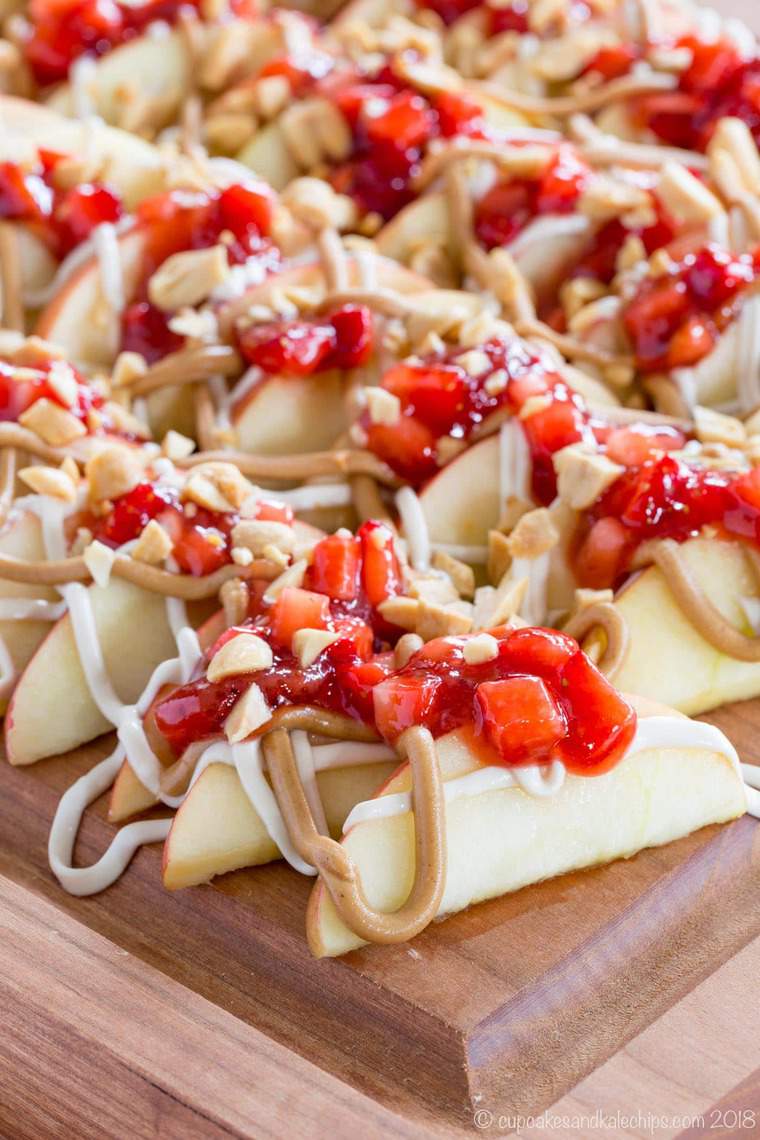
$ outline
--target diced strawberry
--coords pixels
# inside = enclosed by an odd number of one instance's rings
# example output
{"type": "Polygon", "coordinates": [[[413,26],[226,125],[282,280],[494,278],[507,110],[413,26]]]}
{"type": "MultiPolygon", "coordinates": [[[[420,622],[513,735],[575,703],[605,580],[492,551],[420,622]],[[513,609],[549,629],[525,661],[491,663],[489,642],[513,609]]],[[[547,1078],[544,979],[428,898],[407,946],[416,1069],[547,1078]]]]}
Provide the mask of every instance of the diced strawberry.
{"type": "Polygon", "coordinates": [[[566,736],[568,729],[566,718],[563,710],[545,682],[537,676],[516,675],[480,684],[476,690],[475,697],[486,735],[505,763],[518,765],[545,762],[557,744],[566,736]]]}
{"type": "Polygon", "coordinates": [[[646,462],[654,452],[677,450],[685,445],[685,436],[679,429],[668,427],[656,427],[643,424],[623,426],[612,430],[606,437],[605,448],[608,458],[627,467],[638,466],[646,462]]]}
{"type": "Polygon", "coordinates": [[[457,136],[470,136],[483,134],[486,124],[482,105],[460,91],[442,91],[435,96],[434,106],[438,119],[440,134],[446,138],[457,136]]]}
{"type": "Polygon", "coordinates": [[[53,193],[40,176],[33,174],[26,174],[21,167],[14,163],[6,161],[0,163],[0,218],[4,218],[31,221],[41,221],[51,212],[53,193]]]}
{"type": "Polygon", "coordinates": [[[271,619],[272,639],[278,644],[288,649],[291,647],[293,634],[301,628],[328,629],[330,618],[329,600],[324,595],[296,587],[285,587],[273,605],[271,619]]]}
{"type": "Polygon", "coordinates": [[[332,324],[302,320],[271,322],[253,325],[242,331],[239,336],[240,350],[249,364],[261,368],[265,374],[302,377],[319,371],[336,347],[336,336],[332,324]]]}
{"type": "Polygon", "coordinates": [[[376,607],[383,601],[401,593],[403,589],[403,578],[400,564],[396,552],[392,533],[388,526],[382,523],[370,521],[364,523],[358,533],[361,546],[362,561],[361,578],[364,592],[371,606],[376,607]]]}
{"type": "Polygon", "coordinates": [[[331,315],[330,319],[335,335],[335,344],[333,349],[325,363],[326,367],[344,370],[360,367],[369,360],[372,350],[373,323],[371,309],[361,305],[345,305],[331,315]]]}
{"type": "Polygon", "coordinates": [[[623,524],[613,517],[604,517],[593,523],[577,553],[575,563],[578,580],[584,586],[600,589],[611,587],[618,579],[625,566],[631,542],[631,537],[623,524]]]}
{"type": "Polygon", "coordinates": [[[421,96],[411,91],[403,91],[396,94],[389,100],[386,108],[379,114],[369,113],[367,108],[374,105],[374,101],[367,104],[363,110],[362,120],[369,139],[374,143],[388,142],[401,151],[406,151],[423,145],[434,131],[434,119],[427,101],[421,96]]]}
{"type": "Polygon", "coordinates": [[[580,650],[563,669],[562,680],[570,694],[575,715],[571,732],[560,746],[562,758],[569,771],[590,775],[598,775],[607,771],[619,760],[633,738],[636,725],[636,715],[633,709],[580,650]]]}
{"type": "Polygon", "coordinates": [[[717,341],[718,334],[711,322],[696,314],[689,317],[674,334],[668,347],[666,364],[668,369],[692,366],[711,352],[717,341]]]}
{"type": "Polygon", "coordinates": [[[401,363],[392,368],[383,379],[383,387],[398,397],[404,410],[409,410],[431,430],[436,437],[448,434],[462,412],[467,395],[467,385],[462,369],[454,363],[424,366],[401,363]]]}
{"type": "Polygon", "coordinates": [[[359,540],[350,535],[336,534],[322,539],[313,549],[312,562],[307,572],[305,584],[308,589],[324,594],[333,599],[349,601],[357,597],[359,586],[360,557],[361,553],[359,540]]]}
{"type": "Polygon", "coordinates": [[[274,196],[267,184],[262,181],[251,181],[233,184],[222,191],[219,198],[220,229],[228,229],[240,240],[244,240],[252,232],[257,235],[266,235],[270,232],[274,206],[274,196]]]}
{"type": "Polygon", "coordinates": [[[86,240],[97,225],[108,222],[113,223],[119,220],[123,212],[120,198],[113,191],[102,185],[82,184],[65,193],[56,207],[54,218],[58,232],[59,242],[58,255],[63,257],[77,245],[86,240]]]}
{"type": "Polygon", "coordinates": [[[541,628],[523,628],[510,633],[500,644],[499,660],[507,665],[510,671],[534,674],[548,680],[555,679],[568,660],[578,651],[578,644],[574,639],[560,632],[541,628]]]}
{"type": "Polygon", "coordinates": [[[266,499],[259,502],[256,507],[256,520],[267,521],[280,522],[286,525],[292,525],[294,518],[294,512],[292,507],[288,504],[266,499]]]}
{"type": "Polygon", "coordinates": [[[477,239],[487,250],[509,244],[535,213],[536,183],[525,180],[516,180],[498,181],[486,192],[476,205],[474,223],[477,239]]]}
{"type": "Polygon", "coordinates": [[[379,733],[389,742],[393,742],[409,727],[414,725],[423,726],[432,721],[435,712],[436,698],[443,679],[435,674],[423,677],[398,675],[390,677],[376,686],[373,691],[375,722],[379,733]]]}
{"type": "Polygon", "coordinates": [[[579,158],[572,146],[562,144],[558,149],[556,155],[540,178],[536,205],[538,213],[566,213],[572,211],[582,191],[590,173],[588,166],[579,158]]]}
{"type": "Polygon", "coordinates": [[[173,555],[180,571],[197,576],[202,576],[213,573],[229,560],[229,555],[226,538],[223,532],[215,527],[194,525],[184,527],[181,537],[174,546],[173,555]]]}
{"type": "Polygon", "coordinates": [[[428,427],[412,416],[403,416],[393,426],[377,423],[366,423],[369,448],[380,458],[390,465],[403,479],[417,485],[434,474],[438,466],[436,458],[436,437],[428,427]]]}
{"type": "Polygon", "coordinates": [[[622,42],[600,48],[583,70],[583,74],[595,73],[600,75],[607,81],[622,77],[629,72],[638,55],[638,50],[635,45],[622,42]]]}

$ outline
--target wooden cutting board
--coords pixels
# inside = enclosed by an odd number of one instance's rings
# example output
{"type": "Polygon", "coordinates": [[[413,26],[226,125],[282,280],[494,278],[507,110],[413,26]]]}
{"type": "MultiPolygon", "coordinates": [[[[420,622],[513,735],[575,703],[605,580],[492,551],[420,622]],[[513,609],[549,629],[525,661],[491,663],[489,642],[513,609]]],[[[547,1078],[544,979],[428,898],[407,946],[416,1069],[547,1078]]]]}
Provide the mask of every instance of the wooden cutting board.
{"type": "MultiPolygon", "coordinates": [[[[760,934],[760,827],[748,817],[603,868],[573,874],[479,906],[430,928],[410,946],[366,948],[338,961],[314,961],[306,948],[302,922],[310,883],[282,864],[235,873],[205,887],[169,894],[160,885],[160,847],[142,850],[118,886],[92,899],[71,899],[52,880],[46,861],[47,830],[61,791],[106,751],[106,742],[25,770],[0,765],[0,912],[5,915],[4,973],[20,977],[15,1001],[16,1035],[26,1030],[27,1002],[40,1008],[46,1046],[58,1052],[57,1077],[72,1061],[59,1017],[70,1035],[98,1009],[101,1020],[90,1036],[109,1054],[109,1027],[135,1027],[134,969],[148,972],[145,1018],[164,1017],[166,1025],[158,1055],[174,1074],[184,1071],[189,1053],[202,1074],[218,1064],[219,1080],[202,1089],[203,1118],[184,1117],[177,1135],[187,1135],[190,1119],[207,1136],[224,1116],[230,1069],[247,1071],[258,1052],[282,1046],[278,1084],[258,1090],[261,1097],[304,1095],[303,1075],[291,1069],[306,1059],[322,1100],[309,1102],[315,1122],[337,1119],[335,1135],[356,1135],[356,1118],[387,1136],[390,1111],[428,1132],[464,1128],[482,1105],[492,1114],[534,1113],[549,1107],[658,1019],[760,934]],[[58,976],[55,958],[34,964],[41,940],[48,958],[60,923],[65,931],[65,978],[58,976]],[[62,1009],[47,1023],[47,993],[53,988],[62,1009]],[[115,964],[105,980],[97,972],[104,958],[115,964]],[[256,1048],[237,1040],[254,1034],[256,1048]]],[[[715,714],[746,759],[752,759],[760,730],[760,700],[715,714]]],[[[100,802],[88,817],[76,851],[81,862],[94,860],[112,835],[100,802]]],[[[169,1080],[156,1075],[157,1060],[141,1061],[142,1036],[122,1046],[131,1082],[137,1070],[165,1093],[169,1080]]],[[[69,1098],[67,1128],[82,1136],[90,1083],[63,1083],[69,1098]]],[[[37,1039],[19,1045],[12,1084],[17,1108],[28,1100],[24,1054],[40,1046],[37,1039]]],[[[102,1076],[130,1113],[133,1094],[120,1071],[102,1076]]],[[[93,1135],[124,1135],[103,1125],[102,1102],[95,1098],[93,1135]]],[[[22,1132],[15,1115],[9,1137],[57,1135],[43,1131],[22,1132]]],[[[248,1129],[236,1122],[237,1135],[261,1135],[248,1117],[248,1129]]],[[[757,1012],[756,979],[746,981],[757,1012]]],[[[403,1134],[403,1121],[394,1115],[391,1132],[403,1134]]]]}

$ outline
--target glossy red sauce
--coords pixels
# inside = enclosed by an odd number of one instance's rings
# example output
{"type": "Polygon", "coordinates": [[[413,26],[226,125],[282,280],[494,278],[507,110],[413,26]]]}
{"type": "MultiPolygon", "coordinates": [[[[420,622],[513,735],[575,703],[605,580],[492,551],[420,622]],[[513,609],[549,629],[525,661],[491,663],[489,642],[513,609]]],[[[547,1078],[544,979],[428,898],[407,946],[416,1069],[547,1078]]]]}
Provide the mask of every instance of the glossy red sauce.
{"type": "Polygon", "coordinates": [[[153,306],[147,297],[147,283],[154,272],[168,257],[179,252],[212,247],[221,241],[227,246],[229,265],[243,264],[253,258],[258,260],[264,273],[276,271],[282,262],[279,251],[269,238],[273,206],[273,194],[266,185],[253,179],[249,182],[232,185],[222,190],[198,191],[175,190],[140,203],[135,217],[146,238],[139,285],[135,296],[122,315],[122,349],[141,353],[151,363],[182,346],[183,339],[168,329],[170,316],[153,306]]]}
{"type": "Polygon", "coordinates": [[[346,370],[359,367],[368,361],[372,350],[372,314],[369,308],[359,305],[347,305],[324,317],[306,318],[268,322],[253,325],[238,332],[238,345],[241,353],[248,363],[261,369],[264,374],[302,377],[335,369],[346,370]]]}
{"type": "Polygon", "coordinates": [[[117,193],[106,185],[99,183],[84,183],[67,190],[58,189],[55,182],[55,168],[64,156],[48,151],[40,151],[35,168],[27,169],[11,162],[0,162],[0,218],[23,222],[42,240],[56,259],[61,260],[77,245],[88,238],[95,226],[105,222],[116,223],[123,215],[122,203],[117,193]]]}
{"type": "Polygon", "coordinates": [[[685,36],[675,46],[688,48],[693,54],[693,62],[680,76],[677,90],[644,97],[638,100],[635,113],[642,126],[648,127],[663,141],[671,145],[701,151],[705,149],[720,119],[727,116],[740,118],[749,128],[756,140],[760,144],[760,59],[743,60],[732,43],[720,40],[709,45],[692,36],[685,36]]]}
{"type": "MultiPolygon", "coordinates": [[[[105,401],[104,395],[98,388],[86,381],[78,371],[66,362],[51,360],[38,362],[32,367],[26,366],[20,367],[0,360],[0,422],[17,422],[21,414],[40,399],[47,399],[61,407],[87,425],[89,411],[102,409],[105,401]],[[76,381],[76,401],[71,406],[64,401],[50,381],[50,375],[57,372],[66,383],[72,378],[76,381]]],[[[113,426],[109,421],[107,415],[103,415],[102,431],[113,431],[113,426]]]]}
{"type": "MultiPolygon", "coordinates": [[[[143,33],[150,24],[158,21],[174,24],[183,10],[194,13],[199,9],[199,0],[145,0],[141,3],[121,3],[116,0],[31,0],[27,10],[30,32],[25,44],[25,54],[37,82],[43,87],[64,80],[73,62],[82,55],[99,56],[143,33]]],[[[252,0],[231,0],[230,8],[233,15],[243,18],[254,18],[260,13],[259,5],[252,0]]]]}
{"type": "Polygon", "coordinates": [[[191,742],[219,734],[234,702],[253,681],[260,685],[272,709],[287,705],[310,705],[373,724],[372,688],[392,669],[392,656],[386,649],[404,632],[387,624],[376,609],[380,602],[403,591],[401,568],[394,551],[391,532],[382,523],[364,523],[356,536],[341,532],[319,542],[302,588],[286,588],[272,605],[265,604],[259,594],[246,625],[227,630],[206,655],[206,663],[225,642],[243,631],[252,631],[268,641],[275,659],[272,669],[213,683],[203,676],[176,690],[155,707],[155,726],[178,756],[191,742]],[[342,635],[304,669],[292,652],[292,635],[301,628],[328,630],[342,635]]]}
{"type": "Polygon", "coordinates": [[[472,728],[475,747],[485,762],[512,766],[562,761],[571,772],[593,776],[609,770],[620,760],[635,735],[636,713],[567,635],[539,628],[527,628],[514,631],[498,631],[498,655],[492,660],[472,665],[463,658],[467,638],[440,638],[429,643],[374,690],[375,721],[379,732],[392,743],[412,724],[427,727],[435,739],[457,729],[472,728]]]}
{"type": "MultiPolygon", "coordinates": [[[[79,524],[88,526],[95,538],[114,549],[137,538],[148,523],[154,519],[162,525],[173,541],[172,555],[181,572],[198,576],[212,573],[231,560],[231,532],[241,517],[235,512],[215,512],[181,501],[179,493],[174,487],[144,481],[136,485],[130,492],[115,499],[106,514],[81,520],[79,524]]],[[[255,517],[292,523],[293,515],[291,509],[283,504],[260,502],[255,517]]]]}
{"type": "Polygon", "coordinates": [[[435,138],[461,136],[485,138],[488,132],[481,107],[470,98],[455,92],[445,92],[425,97],[409,87],[388,66],[372,78],[337,75],[328,78],[319,87],[320,93],[330,99],[346,119],[353,135],[353,152],[347,160],[335,166],[329,176],[333,187],[353,198],[364,212],[375,213],[387,221],[415,197],[413,183],[428,144],[435,138]]]}
{"type": "Polygon", "coordinates": [[[686,254],[674,263],[673,270],[661,276],[645,278],[623,312],[624,323],[632,344],[638,368],[643,371],[658,371],[696,364],[713,349],[721,333],[736,316],[746,290],[756,281],[760,264],[760,248],[753,254],[735,255],[713,243],[686,254]]]}
{"type": "Polygon", "coordinates": [[[516,178],[497,181],[476,204],[474,219],[475,233],[480,243],[488,249],[508,244],[533,220],[543,215],[572,213],[587,181],[590,168],[578,157],[572,145],[560,144],[541,175],[534,179],[516,178]]]}

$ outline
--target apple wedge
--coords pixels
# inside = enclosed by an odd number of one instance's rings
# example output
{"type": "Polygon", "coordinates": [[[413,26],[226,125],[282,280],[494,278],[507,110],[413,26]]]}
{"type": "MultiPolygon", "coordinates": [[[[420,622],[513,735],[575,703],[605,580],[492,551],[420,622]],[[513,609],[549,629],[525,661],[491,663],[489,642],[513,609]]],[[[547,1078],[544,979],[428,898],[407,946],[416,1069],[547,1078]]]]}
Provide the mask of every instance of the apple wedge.
{"type": "MultiPolygon", "coordinates": [[[[634,855],[642,849],[667,843],[706,825],[735,819],[746,811],[746,795],[735,758],[712,742],[717,731],[673,715],[663,718],[670,727],[668,746],[651,744],[636,752],[635,748],[608,774],[592,777],[568,775],[558,793],[534,798],[516,785],[456,796],[447,801],[447,875],[439,915],[449,914],[553,876],[634,855]],[[684,725],[682,743],[672,744],[674,723],[684,725]]],[[[413,813],[403,807],[398,813],[361,817],[352,827],[350,817],[342,843],[357,867],[369,905],[383,913],[396,911],[408,897],[415,874],[413,813]]],[[[307,935],[311,951],[318,957],[339,955],[364,944],[341,920],[322,881],[314,886],[307,910],[307,935]]],[[[436,742],[444,782],[475,772],[481,765],[456,733],[436,742]]],[[[379,792],[374,800],[409,791],[412,782],[406,765],[379,792]]]]}
{"type": "MultiPolygon", "coordinates": [[[[245,792],[235,768],[224,764],[212,764],[201,774],[177,812],[164,847],[163,880],[166,889],[176,889],[206,883],[214,876],[245,867],[263,864],[279,858],[280,854],[245,792]]],[[[339,834],[343,823],[353,806],[374,793],[398,766],[395,760],[358,766],[325,770],[317,774],[317,783],[329,828],[334,835],[339,834]]]]}
{"type": "Polygon", "coordinates": [[[427,194],[405,207],[381,229],[375,240],[379,253],[405,264],[421,246],[427,242],[439,243],[449,251],[451,247],[451,229],[449,207],[444,193],[433,192],[427,194]]]}
{"type": "MultiPolygon", "coordinates": [[[[657,566],[651,566],[630,579],[615,597],[615,606],[628,624],[631,645],[615,680],[616,686],[632,693],[662,701],[686,714],[695,715],[725,703],[760,695],[760,664],[735,659],[720,652],[702,637],[680,609],[662,571],[657,566]]],[[[731,624],[749,635],[753,633],[740,599],[757,597],[756,579],[738,544],[717,539],[698,537],[682,544],[681,553],[694,577],[708,598],[731,624]]],[[[592,652],[597,635],[592,635],[583,647],[592,652]]]]}
{"type": "MultiPolygon", "coordinates": [[[[88,688],[73,634],[71,620],[68,613],[55,624],[31,658],[16,687],[5,719],[5,741],[8,760],[15,765],[28,765],[42,758],[67,751],[96,737],[112,727],[96,706],[88,688]]],[[[126,703],[134,702],[143,690],[156,666],[177,653],[167,616],[165,598],[114,578],[106,587],[88,586],[99,640],[108,674],[119,697],[126,703]]]]}
{"type": "MultiPolygon", "coordinates": [[[[284,376],[264,376],[251,386],[248,373],[240,382],[241,396],[236,399],[234,391],[231,396],[230,420],[240,449],[253,454],[271,455],[300,453],[329,448],[350,425],[344,373],[332,370],[303,378],[284,376]]],[[[274,295],[287,288],[318,288],[323,279],[321,268],[313,263],[289,269],[247,292],[244,299],[244,307],[268,304],[274,295]]],[[[379,258],[375,261],[378,286],[407,294],[426,294],[430,282],[386,258],[379,258]]],[[[359,284],[359,272],[355,262],[349,262],[350,285],[359,284]]],[[[372,379],[371,364],[362,370],[365,383],[372,379]]],[[[230,310],[222,310],[219,322],[229,321],[230,310]]],[[[241,307],[240,301],[235,301],[235,310],[241,307]]]]}
{"type": "Polygon", "coordinates": [[[427,523],[430,539],[433,544],[472,546],[487,546],[488,532],[497,526],[502,510],[499,468],[499,437],[495,434],[480,441],[457,456],[437,473],[420,492],[419,499],[427,523]]]}
{"type": "MultiPolygon", "coordinates": [[[[4,645],[13,667],[13,675],[6,684],[6,691],[0,695],[0,710],[5,705],[15,677],[20,675],[40,644],[51,630],[51,622],[24,619],[20,620],[0,620],[0,639],[4,645]]],[[[25,511],[12,514],[0,533],[0,553],[27,561],[37,561],[45,558],[45,554],[40,523],[36,515],[25,511]]],[[[0,580],[0,600],[21,599],[33,599],[54,603],[59,600],[58,594],[50,587],[0,580]]]]}
{"type": "Polygon", "coordinates": [[[0,159],[14,162],[36,160],[38,148],[78,156],[89,153],[90,147],[95,146],[97,156],[104,160],[108,180],[119,192],[128,208],[132,208],[143,198],[161,191],[165,186],[165,161],[157,149],[147,141],[125,131],[101,125],[94,135],[86,123],[75,118],[69,118],[53,109],[13,96],[0,95],[0,159]]]}

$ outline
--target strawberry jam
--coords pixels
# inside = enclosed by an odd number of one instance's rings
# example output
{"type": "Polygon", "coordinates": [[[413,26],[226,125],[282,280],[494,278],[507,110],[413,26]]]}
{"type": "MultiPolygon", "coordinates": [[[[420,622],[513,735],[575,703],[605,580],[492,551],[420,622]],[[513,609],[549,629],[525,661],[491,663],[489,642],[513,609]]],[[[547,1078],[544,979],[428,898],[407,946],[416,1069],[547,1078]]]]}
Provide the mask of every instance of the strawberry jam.
{"type": "Polygon", "coordinates": [[[58,189],[55,180],[55,168],[63,156],[41,150],[36,167],[27,170],[11,162],[0,162],[0,218],[23,222],[43,241],[57,260],[61,260],[77,245],[86,240],[98,224],[117,222],[123,215],[122,203],[118,195],[107,186],[99,183],[84,183],[67,190],[58,189]]]}
{"type": "MultiPolygon", "coordinates": [[[[25,366],[21,367],[0,360],[0,422],[16,422],[23,413],[39,400],[46,399],[63,408],[84,424],[88,424],[89,413],[103,409],[104,397],[98,388],[86,381],[77,370],[63,360],[50,359],[35,363],[34,367],[25,366]]],[[[102,423],[101,430],[113,431],[113,427],[106,414],[101,413],[102,423]]]]}
{"type": "Polygon", "coordinates": [[[744,292],[756,281],[760,259],[760,253],[735,255],[712,243],[684,255],[665,275],[645,279],[625,308],[624,323],[633,346],[637,365],[642,371],[667,370],[696,364],[713,349],[721,333],[737,314],[744,292]]]}
{"type": "Polygon", "coordinates": [[[425,726],[435,739],[458,729],[472,729],[472,742],[485,763],[515,766],[563,761],[569,771],[584,775],[597,775],[610,770],[622,758],[633,737],[637,720],[634,710],[592,664],[573,639],[564,634],[540,628],[525,628],[514,631],[497,631],[497,653],[493,659],[470,665],[463,654],[468,638],[450,637],[434,640],[416,652],[405,667],[393,673],[373,690],[377,730],[392,744],[411,725],[425,726]]]}
{"type": "Polygon", "coordinates": [[[373,78],[359,77],[347,80],[342,76],[332,77],[321,85],[320,93],[331,100],[344,117],[351,129],[353,144],[351,155],[333,169],[329,179],[337,190],[354,198],[362,211],[378,215],[387,221],[414,198],[413,181],[429,142],[436,137],[466,136],[484,138],[488,133],[480,106],[460,93],[444,92],[426,97],[411,89],[387,66],[373,78]]]}
{"type": "Polygon", "coordinates": [[[30,32],[25,44],[25,54],[37,82],[43,86],[64,80],[73,62],[83,54],[99,56],[142,33],[149,24],[158,21],[174,23],[182,9],[198,9],[199,0],[144,0],[140,3],[120,3],[116,0],[31,0],[28,9],[30,32]]]}
{"type": "Polygon", "coordinates": [[[646,126],[667,144],[693,150],[704,151],[719,120],[728,116],[742,119],[760,144],[760,59],[742,59],[735,45],[725,39],[706,44],[694,36],[686,36],[675,44],[692,52],[692,63],[679,75],[678,90],[643,97],[637,102],[636,115],[642,126],[646,126]]]}
{"type": "Polygon", "coordinates": [[[563,143],[556,150],[540,176],[532,179],[514,178],[496,182],[476,205],[474,224],[476,236],[481,244],[488,249],[508,244],[536,217],[551,214],[567,214],[573,211],[586,183],[589,171],[585,163],[577,156],[573,147],[563,143]]]}
{"type": "MultiPolygon", "coordinates": [[[[235,512],[214,512],[190,503],[182,503],[176,487],[143,481],[127,493],[114,500],[109,511],[104,515],[84,520],[95,538],[114,549],[138,538],[145,526],[152,520],[157,520],[168,533],[173,543],[172,556],[181,572],[197,576],[209,575],[231,560],[231,532],[241,517],[235,512]]],[[[260,502],[255,517],[290,522],[293,516],[289,507],[260,502]]]]}
{"type": "Polygon", "coordinates": [[[151,363],[182,346],[182,339],[167,327],[170,316],[153,306],[147,297],[147,284],[153,273],[169,257],[178,252],[208,248],[221,242],[226,246],[229,265],[258,265],[262,277],[280,267],[280,253],[269,237],[273,207],[273,194],[266,185],[253,179],[247,182],[207,191],[174,190],[141,203],[137,211],[137,224],[145,234],[145,247],[137,293],[122,315],[122,349],[141,353],[151,363]]]}
{"type": "Polygon", "coordinates": [[[265,374],[303,377],[332,369],[346,370],[359,367],[368,361],[372,348],[372,313],[366,306],[346,305],[325,318],[319,318],[269,322],[253,325],[238,334],[240,352],[248,363],[261,369],[265,374]]]}
{"type": "Polygon", "coordinates": [[[219,734],[235,700],[255,681],[262,689],[272,710],[287,705],[310,705],[373,724],[372,690],[392,668],[392,656],[385,650],[404,632],[388,625],[377,611],[378,603],[402,591],[401,569],[395,554],[391,531],[382,523],[370,522],[363,524],[356,536],[341,531],[318,542],[302,588],[285,588],[274,603],[266,605],[260,597],[244,626],[228,629],[207,653],[207,662],[226,641],[242,632],[253,632],[268,641],[275,659],[272,669],[212,684],[203,676],[178,689],[159,703],[155,711],[155,724],[177,756],[195,740],[219,734]],[[302,667],[293,651],[293,634],[303,628],[328,631],[339,635],[309,666],[302,667]]]}

